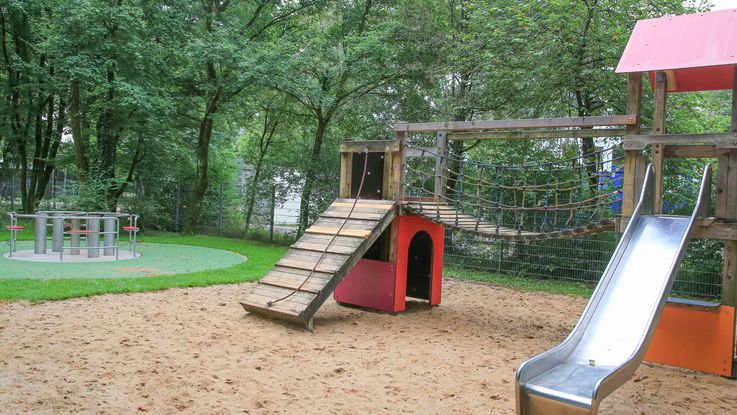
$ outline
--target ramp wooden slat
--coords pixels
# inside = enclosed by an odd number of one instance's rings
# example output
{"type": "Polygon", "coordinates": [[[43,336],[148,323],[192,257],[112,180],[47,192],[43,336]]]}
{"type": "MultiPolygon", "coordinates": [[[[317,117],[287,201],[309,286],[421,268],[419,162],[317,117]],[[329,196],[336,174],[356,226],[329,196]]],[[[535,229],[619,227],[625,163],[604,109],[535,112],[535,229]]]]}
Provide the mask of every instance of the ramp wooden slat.
{"type": "Polygon", "coordinates": [[[335,235],[339,233],[340,236],[346,236],[360,238],[367,238],[371,233],[371,231],[367,230],[344,229],[340,230],[340,228],[336,227],[320,227],[314,226],[307,229],[306,233],[322,234],[327,235],[335,235]]]}
{"type": "MultiPolygon", "coordinates": [[[[333,277],[331,273],[312,272],[305,270],[300,270],[278,266],[275,266],[268,275],[275,275],[279,276],[283,275],[305,277],[312,274],[310,279],[321,280],[328,280],[333,277]]],[[[267,277],[263,277],[265,278],[260,281],[262,281],[267,277]]]]}
{"type": "Polygon", "coordinates": [[[344,219],[348,218],[353,219],[380,220],[383,215],[382,213],[362,212],[352,212],[349,217],[349,211],[341,211],[333,210],[335,211],[325,212],[321,216],[325,218],[338,219],[344,219]]]}
{"type": "Polygon", "coordinates": [[[278,265],[285,267],[305,270],[309,271],[313,269],[320,272],[331,273],[335,273],[340,267],[339,265],[319,263],[317,264],[313,261],[304,261],[289,259],[282,259],[277,262],[277,266],[278,265]]]}
{"type": "Polygon", "coordinates": [[[339,228],[342,226],[344,230],[348,229],[363,230],[372,230],[375,225],[377,220],[349,219],[336,219],[320,216],[312,226],[315,227],[332,227],[339,228]]]}
{"type": "Polygon", "coordinates": [[[290,247],[305,250],[309,250],[315,252],[324,252],[327,248],[327,252],[332,253],[351,254],[355,249],[355,247],[341,246],[333,244],[328,245],[328,242],[322,242],[316,243],[300,241],[297,241],[290,247]]]}
{"type": "Polygon", "coordinates": [[[287,252],[264,278],[256,284],[241,304],[248,311],[304,324],[309,328],[315,313],[349,271],[361,258],[397,215],[397,205],[394,201],[378,200],[361,200],[356,203],[356,208],[351,212],[354,203],[353,199],[337,199],[326,211],[287,252]],[[267,303],[283,297],[289,297],[270,306],[267,303]]]}

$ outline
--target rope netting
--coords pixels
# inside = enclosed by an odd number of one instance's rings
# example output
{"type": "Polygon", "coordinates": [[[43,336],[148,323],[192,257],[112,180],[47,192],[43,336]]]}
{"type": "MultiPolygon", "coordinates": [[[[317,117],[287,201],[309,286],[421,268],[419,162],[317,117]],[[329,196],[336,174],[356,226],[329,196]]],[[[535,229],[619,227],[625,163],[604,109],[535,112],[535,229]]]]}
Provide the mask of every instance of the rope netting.
{"type": "Polygon", "coordinates": [[[614,146],[567,158],[544,162],[513,165],[498,164],[470,159],[466,154],[439,154],[428,148],[410,146],[416,157],[408,158],[405,164],[405,198],[424,214],[441,222],[469,230],[479,230],[480,226],[485,228],[484,234],[499,234],[513,230],[520,236],[538,237],[542,234],[566,236],[565,230],[586,228],[593,232],[611,229],[612,219],[620,212],[622,195],[623,157],[618,155],[614,146]],[[494,225],[489,233],[489,224],[494,225]],[[451,208],[443,210],[445,205],[451,208]]]}

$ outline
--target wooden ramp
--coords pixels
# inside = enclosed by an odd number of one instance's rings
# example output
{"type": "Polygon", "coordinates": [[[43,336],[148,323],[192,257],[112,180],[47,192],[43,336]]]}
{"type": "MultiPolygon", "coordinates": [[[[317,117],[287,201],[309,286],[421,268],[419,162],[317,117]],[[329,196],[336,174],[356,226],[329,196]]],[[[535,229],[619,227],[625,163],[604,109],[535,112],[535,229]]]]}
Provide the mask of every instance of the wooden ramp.
{"type": "Polygon", "coordinates": [[[456,229],[487,238],[511,240],[529,240],[552,239],[573,238],[607,231],[614,230],[614,220],[603,220],[579,227],[569,229],[544,232],[519,231],[515,229],[494,224],[486,221],[480,220],[470,215],[460,212],[453,206],[445,202],[425,201],[412,201],[402,201],[402,208],[404,212],[422,216],[447,228],[456,229]]]}
{"type": "Polygon", "coordinates": [[[358,200],[353,211],[354,199],[337,199],[330,206],[306,232],[301,238],[292,245],[286,254],[264,278],[259,281],[240,304],[248,311],[303,324],[310,329],[312,325],[312,317],[341,281],[391,223],[397,214],[396,202],[383,200],[358,200]]]}

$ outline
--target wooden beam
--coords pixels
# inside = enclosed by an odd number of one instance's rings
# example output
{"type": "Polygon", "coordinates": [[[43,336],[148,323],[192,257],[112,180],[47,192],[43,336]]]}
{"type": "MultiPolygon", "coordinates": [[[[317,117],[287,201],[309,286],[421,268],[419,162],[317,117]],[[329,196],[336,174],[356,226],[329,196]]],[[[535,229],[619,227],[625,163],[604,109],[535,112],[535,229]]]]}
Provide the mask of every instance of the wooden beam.
{"type": "MultiPolygon", "coordinates": [[[[737,220],[737,150],[720,150],[717,159],[717,181],[716,216],[720,219],[730,221],[737,220]]],[[[737,242],[724,237],[724,264],[722,282],[722,305],[737,306],[737,242]]]]}
{"type": "Polygon", "coordinates": [[[716,158],[717,152],[717,148],[712,145],[665,145],[665,158],[716,158]]]}
{"type": "Polygon", "coordinates": [[[436,149],[435,147],[414,147],[410,148],[405,148],[405,158],[431,157],[435,157],[436,149]]]}
{"type": "Polygon", "coordinates": [[[623,128],[601,128],[597,129],[577,129],[555,130],[506,131],[500,131],[449,133],[448,140],[518,140],[541,139],[568,138],[610,137],[624,137],[627,133],[627,129],[623,128]]]}
{"type": "Polygon", "coordinates": [[[729,133],[682,134],[664,134],[658,135],[654,134],[648,135],[634,135],[625,137],[624,142],[624,150],[642,150],[649,145],[663,144],[672,145],[689,145],[694,144],[711,145],[720,148],[737,148],[737,132],[731,132],[729,133]]]}
{"type": "Polygon", "coordinates": [[[441,131],[437,133],[435,154],[436,152],[435,174],[434,195],[437,200],[444,200],[446,193],[446,181],[447,179],[445,173],[447,166],[448,144],[447,135],[445,132],[441,131]]]}
{"type": "Polygon", "coordinates": [[[573,117],[559,118],[525,119],[492,120],[484,121],[442,122],[416,123],[398,123],[394,125],[394,131],[417,132],[458,131],[489,130],[529,128],[558,128],[575,127],[622,126],[638,124],[637,115],[615,115],[613,116],[573,117]]]}
{"type": "Polygon", "coordinates": [[[404,186],[406,171],[405,167],[406,165],[407,133],[403,132],[396,132],[396,140],[399,144],[399,148],[393,158],[394,176],[393,174],[394,183],[393,192],[394,190],[393,200],[399,201],[403,199],[405,192],[404,186]]]}
{"type": "MultiPolygon", "coordinates": [[[[722,304],[726,305],[737,306],[737,241],[731,240],[725,240],[724,245],[724,263],[722,285],[722,304]]],[[[731,131],[737,134],[737,65],[734,65],[733,72],[732,106],[731,131]]],[[[737,158],[737,150],[730,150],[730,179],[728,185],[735,185],[734,180],[730,180],[737,177],[737,170],[732,172],[731,157],[737,158]]],[[[728,216],[737,216],[737,202],[734,207],[727,205],[724,213],[728,216]]],[[[737,358],[733,351],[732,379],[737,377],[737,358]]],[[[732,341],[731,350],[735,351],[735,346],[737,343],[737,336],[732,341]]],[[[737,188],[733,187],[728,189],[732,192],[737,193],[737,188]]],[[[737,320],[737,315],[732,323],[734,325],[737,320]]]]}
{"type": "Polygon", "coordinates": [[[361,141],[345,140],[340,143],[340,152],[364,152],[368,146],[368,152],[376,152],[399,151],[399,142],[396,140],[365,140],[361,141]]]}
{"type": "MultiPolygon", "coordinates": [[[[624,173],[622,214],[627,217],[631,216],[640,196],[646,167],[646,161],[644,156],[640,150],[625,150],[624,173]]],[[[639,119],[641,113],[642,101],[642,73],[630,73],[628,76],[628,94],[626,111],[630,114],[634,114],[639,119]]],[[[627,138],[628,136],[640,134],[639,122],[626,127],[627,138]]]]}
{"type": "MultiPolygon", "coordinates": [[[[651,135],[664,135],[666,132],[666,116],[667,94],[667,77],[665,72],[657,72],[656,75],[654,97],[654,109],[651,135]]],[[[658,214],[662,213],[663,186],[663,179],[665,156],[664,144],[654,144],[652,148],[652,162],[654,166],[655,174],[655,196],[654,213],[658,214]]]]}
{"type": "Polygon", "coordinates": [[[732,102],[732,107],[731,130],[733,133],[737,133],[737,65],[735,65],[733,69],[733,79],[732,102]]]}
{"type": "Polygon", "coordinates": [[[352,174],[352,167],[353,153],[345,152],[340,153],[340,178],[339,197],[344,198],[351,198],[352,174]]]}
{"type": "Polygon", "coordinates": [[[389,200],[393,199],[394,193],[394,186],[395,182],[394,177],[394,165],[393,160],[394,156],[398,152],[390,151],[384,153],[383,183],[382,195],[382,199],[389,200]]]}

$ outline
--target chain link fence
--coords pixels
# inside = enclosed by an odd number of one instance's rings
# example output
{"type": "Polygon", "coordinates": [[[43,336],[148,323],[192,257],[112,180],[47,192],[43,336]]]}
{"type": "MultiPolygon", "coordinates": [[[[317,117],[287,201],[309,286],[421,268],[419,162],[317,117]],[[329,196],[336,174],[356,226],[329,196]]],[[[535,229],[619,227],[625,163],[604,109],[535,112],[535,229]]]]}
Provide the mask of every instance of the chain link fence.
{"type": "MultiPolygon", "coordinates": [[[[445,265],[500,274],[510,274],[534,278],[553,279],[595,284],[602,274],[618,242],[619,234],[611,232],[574,239],[557,239],[533,241],[510,241],[482,239],[462,232],[447,231],[445,243],[445,265]]],[[[297,238],[301,189],[285,181],[267,179],[253,194],[253,203],[248,232],[246,232],[246,216],[249,195],[247,178],[240,177],[235,181],[212,183],[206,193],[198,228],[200,232],[213,235],[269,241],[285,244],[291,243],[297,238]]],[[[183,230],[188,211],[192,188],[191,182],[167,181],[158,184],[132,183],[120,199],[120,209],[141,213],[144,228],[175,232],[183,230]]],[[[692,240],[674,286],[673,296],[718,300],[721,294],[722,242],[717,240],[692,240]]],[[[75,209],[75,201],[79,193],[79,184],[68,174],[62,171],[56,173],[48,185],[40,209],[75,209]]],[[[0,177],[0,212],[6,221],[4,212],[21,209],[18,176],[0,177]]],[[[311,206],[313,214],[321,212],[326,206],[311,206]]],[[[328,194],[321,199],[329,200],[328,194]]]]}

